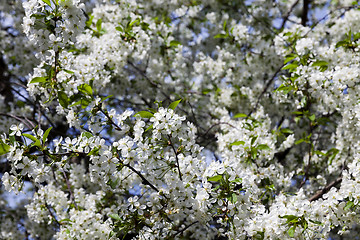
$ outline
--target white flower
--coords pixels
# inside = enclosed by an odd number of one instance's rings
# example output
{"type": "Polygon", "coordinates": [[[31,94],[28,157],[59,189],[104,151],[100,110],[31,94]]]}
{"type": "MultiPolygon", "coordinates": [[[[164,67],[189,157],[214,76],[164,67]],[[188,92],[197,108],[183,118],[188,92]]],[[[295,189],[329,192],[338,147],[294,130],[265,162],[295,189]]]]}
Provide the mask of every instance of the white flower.
{"type": "Polygon", "coordinates": [[[23,128],[24,128],[24,126],[21,122],[19,125],[12,125],[10,128],[10,129],[12,132],[8,135],[12,136],[16,135],[17,136],[21,136],[23,128]]]}

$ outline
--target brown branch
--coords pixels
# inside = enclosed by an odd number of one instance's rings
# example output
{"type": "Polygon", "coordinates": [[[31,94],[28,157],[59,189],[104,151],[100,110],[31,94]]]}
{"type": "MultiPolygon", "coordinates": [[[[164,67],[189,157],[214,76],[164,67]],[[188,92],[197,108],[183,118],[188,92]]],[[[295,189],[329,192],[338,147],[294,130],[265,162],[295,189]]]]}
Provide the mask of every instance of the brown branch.
{"type": "Polygon", "coordinates": [[[283,18],[283,23],[282,21],[281,29],[284,28],[284,27],[286,23],[289,19],[291,13],[296,6],[299,2],[299,0],[297,0],[290,8],[289,10],[283,18]]]}
{"type": "Polygon", "coordinates": [[[174,234],[173,234],[172,238],[175,238],[178,234],[182,234],[182,233],[193,225],[199,222],[197,221],[196,221],[192,223],[182,229],[183,230],[178,231],[174,234]]]}
{"type": "Polygon", "coordinates": [[[301,19],[301,24],[304,26],[306,26],[308,20],[308,16],[309,8],[310,0],[303,0],[303,9],[301,19]]]}
{"type": "Polygon", "coordinates": [[[273,75],[267,82],[263,90],[259,96],[256,103],[254,108],[249,112],[248,117],[256,110],[259,104],[261,99],[268,89],[273,81],[284,66],[286,64],[282,64],[276,71],[273,75]]]}
{"type": "Polygon", "coordinates": [[[326,186],[324,188],[320,190],[314,195],[308,199],[310,202],[318,200],[320,198],[326,193],[333,187],[341,183],[342,181],[342,177],[338,177],[338,178],[326,186]]]}
{"type": "Polygon", "coordinates": [[[67,187],[70,194],[70,199],[73,203],[75,207],[75,209],[78,209],[77,203],[76,203],[74,195],[71,189],[70,181],[69,180],[64,170],[62,170],[63,175],[66,182],[67,187]]]}
{"type": "Polygon", "coordinates": [[[12,114],[0,113],[0,116],[3,116],[13,118],[21,122],[25,125],[30,129],[36,128],[35,127],[35,126],[30,120],[25,117],[21,116],[17,116],[12,114]]]}
{"type": "Polygon", "coordinates": [[[175,155],[176,160],[177,164],[176,164],[178,169],[179,175],[180,180],[182,181],[182,176],[179,164],[178,153],[175,148],[171,140],[171,136],[169,134],[168,138],[169,136],[169,144],[171,147],[175,155]]]}
{"type": "Polygon", "coordinates": [[[141,178],[143,183],[146,185],[150,186],[151,188],[157,192],[158,192],[160,191],[143,176],[143,175],[130,165],[129,164],[125,164],[123,165],[129,168],[129,169],[135,173],[141,178]]]}
{"type": "Polygon", "coordinates": [[[208,133],[215,127],[223,124],[228,125],[233,128],[237,129],[236,127],[229,123],[225,122],[220,122],[213,124],[204,134],[200,135],[197,136],[198,139],[200,137],[205,138],[208,133]]]}

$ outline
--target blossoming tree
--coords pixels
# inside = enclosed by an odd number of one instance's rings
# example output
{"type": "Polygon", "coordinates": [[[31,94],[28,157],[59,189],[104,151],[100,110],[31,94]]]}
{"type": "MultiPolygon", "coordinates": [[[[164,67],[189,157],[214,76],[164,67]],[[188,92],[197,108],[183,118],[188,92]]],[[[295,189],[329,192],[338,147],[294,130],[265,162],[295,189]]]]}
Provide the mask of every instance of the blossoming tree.
{"type": "Polygon", "coordinates": [[[353,239],[358,234],[360,211],[360,124],[360,8],[357,2],[345,0],[281,0],[277,1],[185,0],[115,0],[91,1],[69,0],[3,0],[0,6],[0,156],[1,189],[0,206],[0,239],[286,239],[353,239]],[[33,197],[10,208],[6,191],[30,191],[33,197]],[[24,183],[32,186],[32,190],[25,190],[24,183]]]}

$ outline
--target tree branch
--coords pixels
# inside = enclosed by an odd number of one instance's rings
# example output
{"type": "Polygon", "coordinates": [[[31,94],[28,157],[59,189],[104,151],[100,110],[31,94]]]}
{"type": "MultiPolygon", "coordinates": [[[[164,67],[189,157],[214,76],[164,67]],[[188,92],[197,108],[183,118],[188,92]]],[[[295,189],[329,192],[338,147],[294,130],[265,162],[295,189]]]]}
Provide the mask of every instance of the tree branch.
{"type": "Polygon", "coordinates": [[[308,16],[309,8],[310,0],[303,0],[303,9],[301,19],[301,24],[304,26],[306,26],[308,20],[308,16]]]}
{"type": "Polygon", "coordinates": [[[320,198],[326,193],[333,187],[341,183],[342,181],[342,177],[338,177],[338,178],[326,186],[321,190],[320,190],[314,195],[308,199],[310,202],[318,200],[320,198]]]}
{"type": "Polygon", "coordinates": [[[151,188],[157,192],[158,192],[160,191],[143,176],[143,175],[130,165],[129,164],[125,164],[123,165],[127,167],[135,173],[141,178],[143,183],[146,185],[150,186],[151,188]]]}
{"type": "Polygon", "coordinates": [[[297,0],[290,8],[289,10],[283,18],[283,23],[282,21],[281,29],[284,28],[285,25],[289,18],[291,13],[296,6],[299,2],[299,0],[297,0]]]}

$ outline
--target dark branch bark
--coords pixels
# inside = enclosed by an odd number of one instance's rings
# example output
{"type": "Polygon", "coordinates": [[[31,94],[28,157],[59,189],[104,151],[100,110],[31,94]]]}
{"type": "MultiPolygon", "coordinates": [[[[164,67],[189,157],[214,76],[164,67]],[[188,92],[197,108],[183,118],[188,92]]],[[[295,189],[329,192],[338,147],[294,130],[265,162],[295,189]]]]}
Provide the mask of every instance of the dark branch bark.
{"type": "Polygon", "coordinates": [[[333,187],[341,183],[342,179],[342,177],[338,177],[338,178],[326,186],[321,190],[320,190],[314,195],[308,199],[310,202],[318,200],[320,198],[326,193],[333,187]]]}
{"type": "Polygon", "coordinates": [[[303,0],[303,9],[301,19],[301,24],[304,26],[306,26],[308,20],[308,16],[309,8],[310,0],[303,0]]]}
{"type": "Polygon", "coordinates": [[[285,27],[286,22],[288,21],[291,13],[296,6],[299,2],[299,0],[297,0],[290,8],[289,10],[283,18],[283,23],[282,21],[281,29],[285,27]]]}

